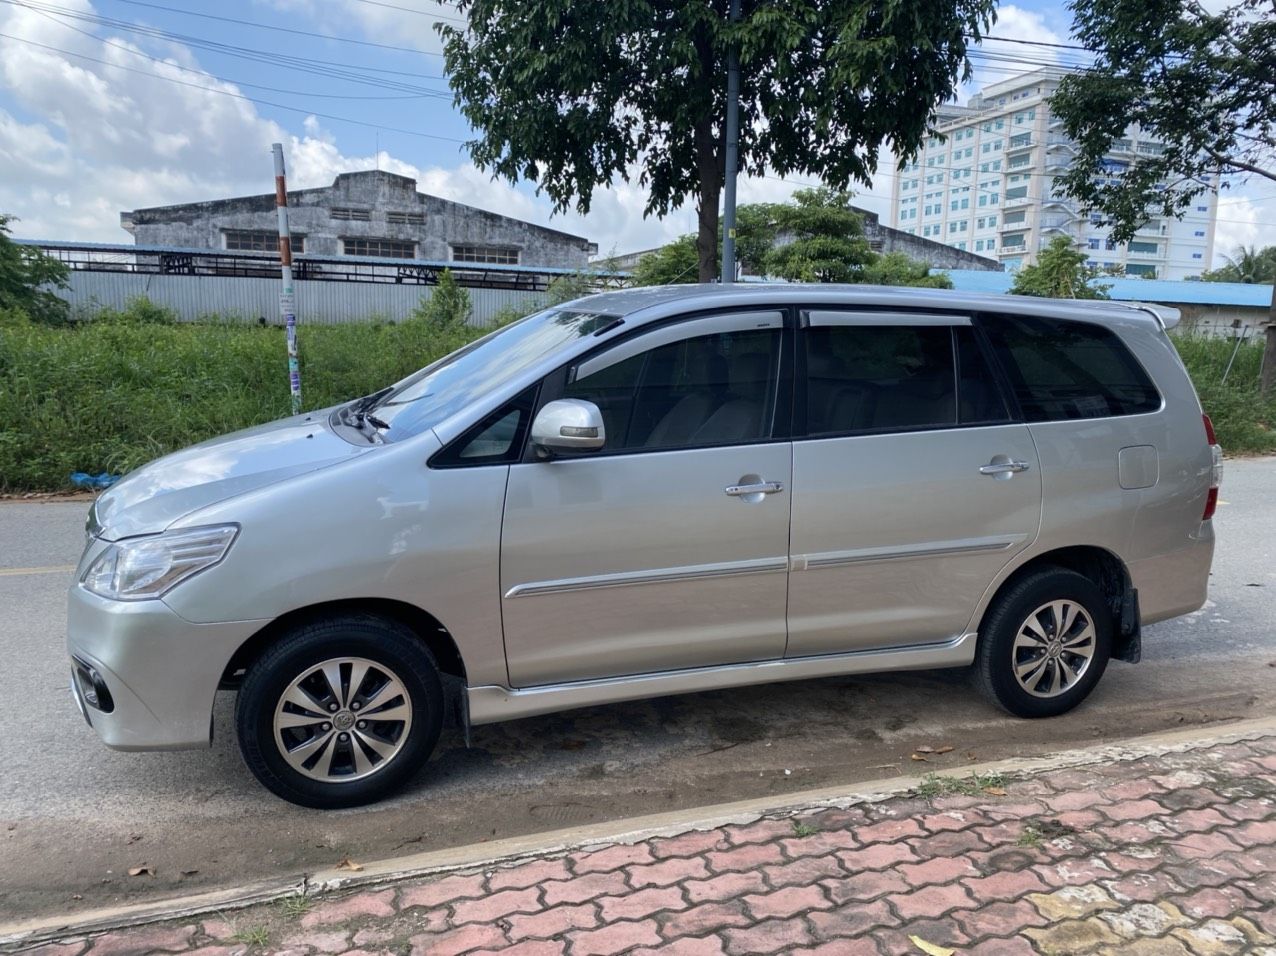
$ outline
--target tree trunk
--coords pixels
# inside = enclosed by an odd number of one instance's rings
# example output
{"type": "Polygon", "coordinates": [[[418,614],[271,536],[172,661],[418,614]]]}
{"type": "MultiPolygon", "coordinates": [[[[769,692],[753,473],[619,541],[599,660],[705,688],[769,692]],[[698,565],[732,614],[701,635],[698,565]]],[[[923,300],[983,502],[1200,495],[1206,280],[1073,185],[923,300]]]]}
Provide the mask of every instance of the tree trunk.
{"type": "Polygon", "coordinates": [[[1273,285],[1272,299],[1270,303],[1260,381],[1260,393],[1265,397],[1270,397],[1276,395],[1276,281],[1273,285]]]}
{"type": "Polygon", "coordinates": [[[719,203],[723,180],[723,173],[719,166],[719,154],[713,133],[711,115],[705,115],[697,125],[695,132],[695,144],[697,168],[699,180],[697,252],[698,260],[698,282],[711,283],[717,280],[719,272],[718,243],[719,203]]]}
{"type": "Polygon", "coordinates": [[[711,283],[717,280],[719,271],[718,248],[718,233],[720,188],[715,184],[702,182],[698,207],[698,232],[697,237],[698,281],[702,283],[711,283]]]}

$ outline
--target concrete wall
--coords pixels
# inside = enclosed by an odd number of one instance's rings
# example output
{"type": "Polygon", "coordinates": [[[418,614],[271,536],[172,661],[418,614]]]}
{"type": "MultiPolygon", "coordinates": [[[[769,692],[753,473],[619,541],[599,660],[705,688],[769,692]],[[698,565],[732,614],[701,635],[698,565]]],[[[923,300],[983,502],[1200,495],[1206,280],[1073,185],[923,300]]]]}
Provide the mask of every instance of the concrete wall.
{"type": "MultiPolygon", "coordinates": [[[[413,179],[385,172],[371,171],[339,175],[330,187],[289,192],[289,221],[292,234],[305,236],[305,251],[311,255],[342,255],[341,238],[350,237],[388,238],[416,243],[419,259],[450,261],[452,244],[510,247],[520,250],[520,265],[575,269],[585,267],[596,245],[583,238],[418,192],[413,179]],[[334,206],[369,210],[370,221],[334,220],[329,213],[334,206]],[[424,214],[425,224],[389,223],[386,214],[391,211],[424,214]]],[[[223,230],[278,231],[273,194],[137,210],[121,214],[122,223],[139,245],[223,249],[223,230]]]]}
{"type": "MultiPolygon", "coordinates": [[[[130,300],[142,296],[171,309],[183,320],[192,321],[211,316],[255,322],[262,316],[272,323],[279,322],[280,280],[272,278],[158,275],[121,272],[76,271],[70,273],[70,288],[59,293],[71,303],[73,310],[88,310],[104,306],[123,308],[130,300]]],[[[304,324],[330,324],[366,321],[374,319],[400,321],[408,317],[420,302],[433,295],[434,286],[300,280],[295,283],[298,321],[304,324]]],[[[473,288],[467,290],[472,306],[471,324],[488,325],[499,311],[512,307],[528,314],[546,305],[546,293],[509,290],[473,288]]]]}
{"type": "Polygon", "coordinates": [[[900,252],[914,259],[928,263],[932,269],[973,269],[987,271],[1001,271],[1002,267],[999,261],[961,250],[934,240],[917,236],[880,224],[876,216],[865,216],[865,233],[875,251],[883,253],[900,252]]]}

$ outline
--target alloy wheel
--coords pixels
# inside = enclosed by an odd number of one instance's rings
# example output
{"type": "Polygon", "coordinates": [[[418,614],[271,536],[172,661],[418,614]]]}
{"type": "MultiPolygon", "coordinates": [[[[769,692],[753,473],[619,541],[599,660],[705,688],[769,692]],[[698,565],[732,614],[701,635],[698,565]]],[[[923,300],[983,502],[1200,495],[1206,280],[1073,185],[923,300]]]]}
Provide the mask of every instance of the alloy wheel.
{"type": "Polygon", "coordinates": [[[1097,644],[1095,628],[1085,608],[1073,600],[1056,600],[1040,606],[1028,616],[1017,631],[1011,651],[1013,672],[1019,684],[1027,693],[1040,698],[1053,698],[1070,690],[1082,679],[1093,660],[1097,644]]]}

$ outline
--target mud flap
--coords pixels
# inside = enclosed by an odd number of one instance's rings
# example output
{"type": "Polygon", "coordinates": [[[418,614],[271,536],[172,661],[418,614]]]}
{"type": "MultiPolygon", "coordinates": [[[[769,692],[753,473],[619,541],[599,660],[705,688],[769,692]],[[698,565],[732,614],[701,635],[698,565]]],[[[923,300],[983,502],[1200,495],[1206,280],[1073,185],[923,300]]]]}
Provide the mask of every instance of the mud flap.
{"type": "Polygon", "coordinates": [[[1131,663],[1138,663],[1141,659],[1141,630],[1137,588],[1129,587],[1124,589],[1117,613],[1117,633],[1114,639],[1111,655],[1113,659],[1131,663]]]}

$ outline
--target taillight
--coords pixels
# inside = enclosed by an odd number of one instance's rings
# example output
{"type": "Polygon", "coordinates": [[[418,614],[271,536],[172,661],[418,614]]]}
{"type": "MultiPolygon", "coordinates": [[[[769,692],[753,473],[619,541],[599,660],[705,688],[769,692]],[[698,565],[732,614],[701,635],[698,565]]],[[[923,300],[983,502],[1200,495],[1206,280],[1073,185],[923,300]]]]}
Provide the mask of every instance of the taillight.
{"type": "Polygon", "coordinates": [[[1223,460],[1221,446],[1217,443],[1215,431],[1210,418],[1206,413],[1202,415],[1207,440],[1212,455],[1211,481],[1202,520],[1209,520],[1214,516],[1217,506],[1219,493],[1223,472],[1223,460]]]}

